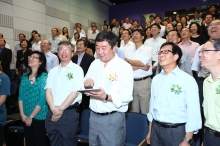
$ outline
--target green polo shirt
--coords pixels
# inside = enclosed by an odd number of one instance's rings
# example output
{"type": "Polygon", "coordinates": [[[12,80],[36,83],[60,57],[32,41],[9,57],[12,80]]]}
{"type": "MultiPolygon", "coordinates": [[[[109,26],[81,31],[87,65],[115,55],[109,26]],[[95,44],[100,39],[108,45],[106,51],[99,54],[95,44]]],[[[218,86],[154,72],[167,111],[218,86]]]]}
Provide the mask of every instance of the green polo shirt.
{"type": "Polygon", "coordinates": [[[220,75],[215,82],[210,74],[204,81],[203,89],[203,93],[204,97],[203,105],[205,120],[205,126],[217,131],[220,132],[220,75]]]}

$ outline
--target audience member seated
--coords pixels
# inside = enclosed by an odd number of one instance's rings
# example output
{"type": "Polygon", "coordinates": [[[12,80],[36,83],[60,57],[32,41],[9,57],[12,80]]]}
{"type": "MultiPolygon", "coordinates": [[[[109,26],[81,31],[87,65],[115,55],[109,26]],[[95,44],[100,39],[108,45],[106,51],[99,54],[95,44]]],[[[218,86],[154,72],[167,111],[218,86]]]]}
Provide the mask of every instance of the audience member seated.
{"type": "Polygon", "coordinates": [[[62,35],[61,28],[58,27],[57,30],[58,30],[58,34],[57,34],[59,38],[63,41],[67,41],[67,40],[66,36],[62,35]]]}
{"type": "Polygon", "coordinates": [[[213,19],[213,15],[209,13],[208,12],[205,16],[205,24],[201,26],[202,30],[202,34],[204,34],[206,38],[206,40],[209,40],[210,38],[209,34],[208,36],[208,31],[207,30],[209,25],[213,19]]]}
{"type": "MultiPolygon", "coordinates": [[[[97,25],[96,24],[95,22],[92,22],[90,25],[91,28],[89,28],[87,33],[87,37],[91,36],[92,32],[93,34],[92,27],[97,25]]],[[[97,33],[99,33],[99,30],[96,30],[97,33]]]]}
{"type": "Polygon", "coordinates": [[[155,21],[155,19],[154,15],[150,15],[149,17],[150,23],[151,25],[155,23],[154,19],[155,21]]]}
{"type": "MultiPolygon", "coordinates": [[[[76,42],[80,39],[80,35],[77,31],[75,34],[74,32],[74,35],[72,39],[71,44],[74,45],[75,48],[76,48],[75,45],[76,47],[76,42]]],[[[76,49],[74,49],[75,52],[76,50],[76,49]]]]}
{"type": "Polygon", "coordinates": [[[132,32],[137,29],[138,29],[139,21],[137,20],[133,20],[133,25],[131,27],[131,32],[132,32]]]}
{"type": "Polygon", "coordinates": [[[19,74],[21,78],[24,72],[25,73],[27,70],[28,62],[28,58],[31,54],[32,52],[33,51],[28,48],[30,48],[27,40],[25,39],[21,41],[20,46],[22,49],[23,50],[19,50],[17,53],[16,68],[16,73],[18,76],[19,74]]]}
{"type": "Polygon", "coordinates": [[[95,52],[95,39],[97,35],[98,34],[96,30],[97,30],[97,26],[92,26],[92,34],[89,36],[88,37],[89,44],[88,47],[92,49],[93,53],[95,52]]]}
{"type": "Polygon", "coordinates": [[[25,73],[22,77],[19,90],[19,96],[18,98],[20,114],[22,121],[24,124],[25,142],[27,146],[47,146],[47,139],[45,125],[45,121],[48,110],[48,105],[46,101],[46,92],[44,88],[45,87],[47,78],[46,61],[45,55],[41,52],[37,51],[34,51],[28,58],[28,62],[29,72],[25,73]]]}
{"type": "Polygon", "coordinates": [[[205,43],[206,42],[206,38],[204,34],[201,34],[201,26],[196,22],[192,22],[189,27],[191,31],[192,34],[190,38],[191,40],[191,41],[199,43],[201,45],[205,43]]]}
{"type": "Polygon", "coordinates": [[[110,29],[108,22],[108,20],[105,20],[103,26],[102,25],[102,30],[106,30],[109,31],[110,29]],[[104,29],[104,27],[105,27],[105,28],[104,29]]]}
{"type": "Polygon", "coordinates": [[[118,20],[115,24],[115,27],[112,28],[112,32],[118,37],[119,36],[119,32],[120,26],[118,20]]]}
{"type": "Polygon", "coordinates": [[[40,51],[41,52],[40,46],[41,42],[41,35],[39,34],[35,34],[34,37],[34,43],[32,45],[32,51],[40,51]]]}
{"type": "Polygon", "coordinates": [[[50,48],[51,50],[51,44],[49,40],[43,40],[40,45],[41,45],[40,47],[46,58],[46,68],[48,73],[50,70],[58,65],[59,65],[59,60],[57,56],[55,54],[51,53],[50,48]]]}
{"type": "Polygon", "coordinates": [[[132,25],[130,24],[128,16],[125,20],[125,24],[124,22],[122,26],[123,27],[126,29],[130,29],[132,25]]]}
{"type": "Polygon", "coordinates": [[[155,19],[155,23],[159,24],[160,25],[160,29],[159,36],[162,37],[165,35],[165,26],[161,25],[162,18],[160,16],[156,16],[155,19]]]}
{"type": "Polygon", "coordinates": [[[76,33],[77,32],[76,28],[79,27],[80,27],[81,31],[81,34],[83,34],[83,36],[86,36],[86,34],[84,30],[83,31],[81,23],[76,23],[75,25],[75,29],[73,33],[76,33]]]}
{"type": "Polygon", "coordinates": [[[151,25],[150,21],[146,21],[145,26],[146,28],[151,26],[151,25]]]}
{"type": "Polygon", "coordinates": [[[70,36],[68,32],[68,29],[65,27],[63,27],[62,31],[62,35],[66,37],[67,41],[70,41],[70,36]]]}
{"type": "Polygon", "coordinates": [[[112,32],[112,30],[116,25],[116,20],[117,19],[113,18],[110,25],[110,29],[112,32]]]}
{"type": "MultiPolygon", "coordinates": [[[[31,38],[29,40],[29,46],[32,47],[32,45],[34,42],[34,38],[35,34],[37,34],[39,33],[35,30],[33,30],[31,34],[31,38]]],[[[22,38],[21,40],[19,39],[20,41],[26,38],[22,38]]]]}
{"type": "Polygon", "coordinates": [[[179,21],[176,25],[176,29],[179,34],[180,34],[183,28],[183,24],[180,22],[179,21]]]}
{"type": "Polygon", "coordinates": [[[121,46],[122,34],[122,33],[124,29],[123,27],[120,27],[119,31],[118,42],[117,44],[119,48],[121,46]]]}
{"type": "Polygon", "coordinates": [[[144,42],[152,37],[151,31],[151,27],[148,27],[144,30],[145,34],[144,42]]]}
{"type": "Polygon", "coordinates": [[[80,38],[85,37],[87,36],[85,34],[81,32],[81,27],[79,26],[76,27],[76,32],[80,34],[80,38]]]}
{"type": "MultiPolygon", "coordinates": [[[[10,49],[9,43],[8,45],[6,42],[5,47],[6,48],[10,49]]],[[[5,38],[2,36],[4,35],[0,33],[0,39],[5,38]]]]}
{"type": "Polygon", "coordinates": [[[0,38],[0,47],[1,63],[1,67],[2,67],[1,71],[3,71],[9,78],[10,76],[10,65],[12,58],[12,51],[9,49],[5,47],[6,42],[4,38],[0,38]]]}
{"type": "Polygon", "coordinates": [[[130,40],[131,38],[131,32],[127,29],[126,29],[122,31],[122,39],[124,43],[122,45],[121,43],[120,49],[123,50],[126,58],[128,57],[129,53],[133,52],[131,51],[135,49],[135,44],[130,40]]]}
{"type": "MultiPolygon", "coordinates": [[[[5,128],[6,122],[7,112],[5,104],[6,98],[9,94],[10,96],[10,80],[8,76],[4,73],[2,71],[2,58],[0,53],[0,112],[1,110],[0,115],[0,145],[2,146],[6,146],[5,143],[5,136],[4,138],[5,132],[5,128]]],[[[0,41],[1,43],[1,38],[0,41]]]]}
{"type": "Polygon", "coordinates": [[[52,38],[49,39],[49,40],[51,44],[51,52],[57,54],[57,51],[59,42],[63,41],[58,37],[58,29],[56,28],[52,28],[51,32],[52,34],[52,38]]]}
{"type": "MultiPolygon", "coordinates": [[[[22,50],[21,45],[20,47],[20,42],[25,39],[26,39],[26,36],[24,34],[20,33],[19,36],[19,42],[20,40],[19,44],[16,45],[14,49],[14,54],[16,58],[17,56],[17,52],[18,50],[22,50]]],[[[30,42],[29,44],[31,44],[30,42]]],[[[34,32],[33,31],[33,33],[34,33],[34,32]]]]}
{"type": "Polygon", "coordinates": [[[183,26],[183,28],[188,27],[187,18],[184,16],[181,17],[181,22],[183,26]]]}
{"type": "Polygon", "coordinates": [[[194,18],[190,20],[189,24],[193,23],[194,22],[198,23],[201,27],[202,23],[202,19],[198,16],[201,14],[197,11],[194,11],[194,18]]]}

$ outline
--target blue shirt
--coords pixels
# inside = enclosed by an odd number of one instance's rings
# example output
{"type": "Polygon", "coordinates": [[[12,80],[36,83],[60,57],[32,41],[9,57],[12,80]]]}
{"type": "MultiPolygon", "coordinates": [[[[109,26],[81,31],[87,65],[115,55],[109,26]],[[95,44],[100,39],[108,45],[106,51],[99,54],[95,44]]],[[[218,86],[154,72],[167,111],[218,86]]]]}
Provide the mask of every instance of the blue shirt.
{"type": "Polygon", "coordinates": [[[125,57],[124,51],[122,49],[118,48],[117,47],[116,52],[117,56],[122,59],[126,58],[125,57]]]}
{"type": "Polygon", "coordinates": [[[27,73],[25,73],[22,77],[20,85],[18,101],[22,101],[23,105],[23,110],[25,115],[29,117],[37,105],[41,107],[41,109],[39,113],[33,119],[44,120],[46,119],[46,115],[48,111],[48,106],[46,100],[46,92],[44,88],[46,84],[47,77],[47,73],[43,73],[38,77],[36,79],[35,83],[31,84],[27,73]]]}
{"type": "Polygon", "coordinates": [[[79,66],[80,64],[85,53],[85,52],[81,54],[78,54],[78,58],[77,63],[79,66]]]}
{"type": "MultiPolygon", "coordinates": [[[[0,95],[10,95],[10,80],[8,76],[4,73],[2,73],[4,72],[0,73],[0,95]]],[[[7,125],[6,124],[6,119],[7,115],[5,103],[3,103],[0,107],[0,124],[3,126],[7,125]]]]}
{"type": "Polygon", "coordinates": [[[47,61],[46,68],[48,72],[53,68],[54,68],[54,67],[59,65],[59,61],[57,56],[49,51],[46,55],[45,53],[45,56],[47,61]]]}
{"type": "Polygon", "coordinates": [[[193,77],[176,67],[174,70],[167,75],[166,76],[163,69],[160,74],[156,75],[153,79],[151,87],[151,91],[150,108],[149,112],[147,115],[148,119],[151,123],[153,119],[161,122],[172,123],[186,123],[185,127],[185,131],[188,132],[198,131],[201,127],[202,124],[201,119],[199,99],[198,88],[197,84],[193,77]]]}

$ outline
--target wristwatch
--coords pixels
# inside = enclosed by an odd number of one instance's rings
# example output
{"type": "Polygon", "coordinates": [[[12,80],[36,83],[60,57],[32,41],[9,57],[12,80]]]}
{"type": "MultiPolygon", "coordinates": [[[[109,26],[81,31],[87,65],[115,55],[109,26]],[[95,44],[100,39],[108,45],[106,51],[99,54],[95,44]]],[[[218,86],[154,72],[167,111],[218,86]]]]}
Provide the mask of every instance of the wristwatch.
{"type": "Polygon", "coordinates": [[[108,99],[108,95],[106,93],[106,97],[104,101],[102,102],[106,103],[108,99]]]}
{"type": "Polygon", "coordinates": [[[33,119],[33,116],[29,116],[30,119],[33,119]]]}
{"type": "Polygon", "coordinates": [[[187,137],[184,138],[182,139],[188,142],[188,144],[192,145],[193,144],[193,140],[189,138],[185,138],[187,137]]]}

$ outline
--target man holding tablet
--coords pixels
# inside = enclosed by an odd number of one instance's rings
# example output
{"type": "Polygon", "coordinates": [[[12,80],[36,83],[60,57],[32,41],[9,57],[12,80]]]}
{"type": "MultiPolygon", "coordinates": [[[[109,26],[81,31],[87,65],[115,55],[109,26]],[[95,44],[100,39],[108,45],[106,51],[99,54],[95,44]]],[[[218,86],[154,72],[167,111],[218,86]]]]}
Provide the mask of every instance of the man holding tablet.
{"type": "Polygon", "coordinates": [[[121,59],[115,54],[116,48],[117,37],[114,33],[110,32],[103,31],[98,34],[95,41],[96,48],[96,52],[100,59],[96,59],[91,65],[86,75],[84,84],[85,88],[91,87],[94,89],[100,89],[100,91],[90,91],[85,93],[91,96],[90,101],[90,106],[91,112],[90,117],[89,142],[89,146],[102,145],[115,145],[120,146],[125,144],[126,131],[125,120],[125,113],[128,109],[128,104],[133,100],[132,96],[133,86],[133,74],[132,67],[128,63],[121,59]]]}

